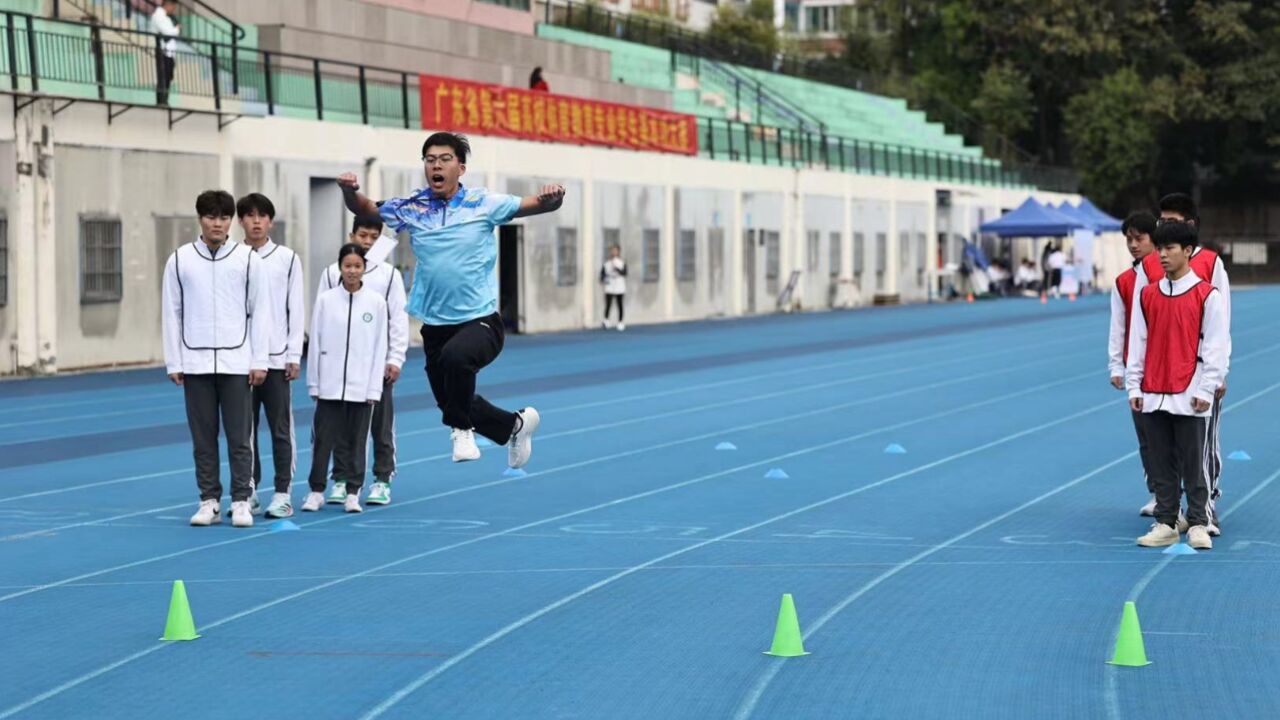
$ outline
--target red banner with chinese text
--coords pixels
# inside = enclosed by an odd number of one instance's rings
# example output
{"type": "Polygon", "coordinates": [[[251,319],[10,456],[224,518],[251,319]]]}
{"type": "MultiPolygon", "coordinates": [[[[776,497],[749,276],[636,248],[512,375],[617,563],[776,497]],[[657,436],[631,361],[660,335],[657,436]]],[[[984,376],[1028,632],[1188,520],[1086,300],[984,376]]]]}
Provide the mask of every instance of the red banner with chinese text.
{"type": "Polygon", "coordinates": [[[420,75],[420,96],[423,129],[454,131],[551,142],[597,145],[637,150],[696,155],[698,148],[696,116],[648,108],[597,101],[428,75],[420,75]]]}

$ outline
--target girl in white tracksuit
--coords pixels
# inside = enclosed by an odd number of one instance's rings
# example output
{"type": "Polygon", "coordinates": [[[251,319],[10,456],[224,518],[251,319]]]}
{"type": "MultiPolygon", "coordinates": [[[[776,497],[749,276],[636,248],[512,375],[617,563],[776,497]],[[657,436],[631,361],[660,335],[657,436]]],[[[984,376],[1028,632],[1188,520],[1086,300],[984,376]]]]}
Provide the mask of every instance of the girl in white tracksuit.
{"type": "Polygon", "coordinates": [[[338,259],[343,283],[319,295],[313,310],[307,372],[309,393],[317,402],[313,423],[313,461],[309,479],[310,491],[302,507],[303,511],[316,511],[323,505],[330,455],[334,457],[336,467],[349,468],[350,477],[335,478],[335,482],[346,482],[346,512],[362,512],[359,497],[365,474],[367,440],[374,406],[381,398],[388,348],[386,302],[380,294],[364,290],[362,278],[366,269],[363,249],[353,243],[341,247],[338,259]]]}

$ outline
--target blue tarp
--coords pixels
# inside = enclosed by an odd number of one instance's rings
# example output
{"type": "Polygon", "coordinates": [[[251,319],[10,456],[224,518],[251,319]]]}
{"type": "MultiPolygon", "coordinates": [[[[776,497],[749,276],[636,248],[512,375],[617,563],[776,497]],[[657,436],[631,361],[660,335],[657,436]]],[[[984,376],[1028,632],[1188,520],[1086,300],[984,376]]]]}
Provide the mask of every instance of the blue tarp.
{"type": "Polygon", "coordinates": [[[1041,204],[1030,196],[1024,203],[1014,210],[995,220],[980,225],[980,232],[994,234],[1004,237],[1030,237],[1063,236],[1069,235],[1076,229],[1083,228],[1085,224],[1041,204]]]}
{"type": "Polygon", "coordinates": [[[1090,202],[1087,198],[1083,198],[1078,209],[1081,214],[1095,218],[1096,223],[1096,227],[1099,232],[1118,232],[1121,228],[1122,222],[1118,219],[1113,217],[1102,211],[1090,202]]]}

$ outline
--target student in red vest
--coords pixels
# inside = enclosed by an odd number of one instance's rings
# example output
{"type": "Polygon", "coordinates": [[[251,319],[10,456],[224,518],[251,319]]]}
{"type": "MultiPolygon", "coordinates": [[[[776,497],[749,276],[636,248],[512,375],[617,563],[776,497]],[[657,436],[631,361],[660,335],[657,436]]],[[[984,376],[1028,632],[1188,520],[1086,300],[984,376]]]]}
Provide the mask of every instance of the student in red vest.
{"type": "Polygon", "coordinates": [[[1214,399],[1229,365],[1230,343],[1223,293],[1191,271],[1190,261],[1199,244],[1196,226],[1186,222],[1167,222],[1157,226],[1154,241],[1166,277],[1143,288],[1133,304],[1125,379],[1132,410],[1142,412],[1149,449],[1151,481],[1156,493],[1155,522],[1147,534],[1137,539],[1137,544],[1148,547],[1172,545],[1180,539],[1178,516],[1183,493],[1186,498],[1187,543],[1195,549],[1211,549],[1212,543],[1208,527],[1212,519],[1212,504],[1205,453],[1214,399]]]}
{"type": "MultiPolygon", "coordinates": [[[[1145,258],[1154,254],[1155,248],[1152,239],[1156,226],[1156,218],[1147,212],[1140,211],[1132,213],[1124,220],[1121,230],[1126,239],[1127,247],[1133,259],[1133,265],[1117,276],[1114,282],[1111,297],[1111,316],[1108,351],[1110,383],[1118,390],[1125,390],[1125,365],[1129,342],[1129,324],[1138,272],[1145,258]]],[[[1142,414],[1136,410],[1131,412],[1138,441],[1139,454],[1150,499],[1140,510],[1142,516],[1153,516],[1156,504],[1155,493],[1149,469],[1148,448],[1142,414]]]]}
{"type": "MultiPolygon", "coordinates": [[[[1219,481],[1222,468],[1220,433],[1221,402],[1227,390],[1226,377],[1230,368],[1224,368],[1222,384],[1215,395],[1209,426],[1210,440],[1206,445],[1205,463],[1214,511],[1209,528],[1210,534],[1216,536],[1220,533],[1220,523],[1216,509],[1216,503],[1221,494],[1219,481]]],[[[1198,246],[1188,261],[1191,269],[1198,277],[1214,286],[1221,294],[1228,331],[1228,353],[1230,349],[1231,298],[1230,285],[1223,261],[1215,251],[1198,246]]],[[[1160,214],[1157,223],[1186,222],[1194,226],[1199,234],[1200,221],[1194,200],[1186,194],[1174,193],[1161,198],[1159,205],[1160,214]]],[[[1144,260],[1145,273],[1138,273],[1137,292],[1148,282],[1154,282],[1165,275],[1158,258],[1154,253],[1144,260]]]]}

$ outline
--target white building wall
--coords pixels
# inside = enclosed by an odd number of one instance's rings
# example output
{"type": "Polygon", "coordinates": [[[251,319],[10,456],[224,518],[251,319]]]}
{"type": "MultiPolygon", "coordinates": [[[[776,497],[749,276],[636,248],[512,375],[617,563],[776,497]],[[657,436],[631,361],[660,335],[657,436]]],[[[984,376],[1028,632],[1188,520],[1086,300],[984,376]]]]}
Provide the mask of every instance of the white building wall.
{"type": "MultiPolygon", "coordinates": [[[[9,302],[0,310],[0,372],[40,371],[39,363],[13,359],[54,357],[58,369],[160,361],[159,274],[174,242],[195,228],[193,201],[199,190],[220,186],[238,197],[255,190],[271,196],[276,206],[284,242],[303,255],[307,272],[308,304],[319,271],[331,258],[348,230],[351,215],[341,207],[332,179],[343,170],[359,173],[363,185],[376,197],[396,196],[422,184],[421,145],[426,132],[268,117],[244,118],[220,130],[212,117],[192,116],[170,127],[165,112],[138,108],[106,122],[106,108],[88,103],[72,105],[53,116],[44,100],[17,113],[18,121],[0,123],[0,210],[10,221],[9,302]],[[15,245],[14,218],[31,205],[31,184],[18,183],[14,163],[3,158],[29,156],[40,132],[16,133],[22,118],[50,126],[53,213],[38,221],[56,237],[56,263],[26,262],[15,245]],[[79,218],[88,212],[119,216],[123,223],[124,298],[113,307],[94,307],[79,302],[79,218]],[[57,301],[32,304],[16,294],[16,287],[45,287],[57,301]],[[38,332],[18,333],[18,325],[47,330],[48,339],[33,347],[38,332]]],[[[531,192],[538,183],[555,179],[570,188],[566,207],[553,217],[525,221],[526,261],[523,269],[526,330],[573,330],[598,324],[601,302],[597,277],[607,229],[617,228],[629,266],[628,323],[655,323],[715,316],[775,312],[777,296],[793,268],[802,272],[796,294],[804,308],[825,307],[829,275],[825,267],[831,233],[842,233],[844,272],[853,278],[858,303],[870,303],[877,293],[900,294],[903,301],[925,299],[913,285],[916,269],[903,277],[893,263],[898,253],[895,227],[910,228],[911,233],[934,233],[934,191],[946,185],[587,147],[476,137],[464,182],[500,191],[531,192]],[[559,228],[576,229],[579,282],[564,284],[556,271],[559,228]],[[804,284],[806,229],[815,225],[823,233],[821,269],[809,284],[804,284]],[[680,230],[694,230],[697,246],[693,279],[678,280],[680,230]],[[656,281],[644,282],[644,231],[658,231],[659,273],[656,281]],[[723,232],[722,280],[711,278],[711,231],[723,232]],[[882,235],[886,271],[877,284],[877,235],[882,235]],[[854,240],[862,234],[861,272],[855,275],[854,240]]],[[[975,206],[1014,208],[1027,194],[994,188],[951,188],[965,191],[975,206]]],[[[0,117],[15,118],[12,97],[0,97],[0,117]]],[[[410,275],[413,255],[401,247],[396,262],[410,275]]]]}

